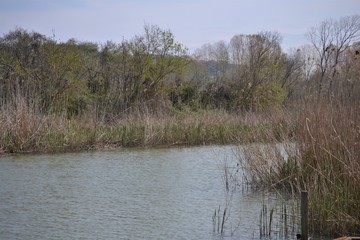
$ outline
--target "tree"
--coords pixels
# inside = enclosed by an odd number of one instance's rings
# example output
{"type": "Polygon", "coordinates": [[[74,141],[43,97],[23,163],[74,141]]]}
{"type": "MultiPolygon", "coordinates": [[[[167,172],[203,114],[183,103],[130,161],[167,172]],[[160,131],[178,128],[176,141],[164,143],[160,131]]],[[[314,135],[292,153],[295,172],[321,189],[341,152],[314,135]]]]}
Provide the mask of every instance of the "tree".
{"type": "Polygon", "coordinates": [[[213,44],[205,44],[199,49],[195,52],[194,56],[197,61],[197,64],[202,66],[202,69],[198,69],[204,79],[203,83],[204,87],[201,98],[203,105],[212,107],[221,108],[229,108],[230,104],[230,98],[229,71],[231,67],[230,65],[229,46],[225,41],[219,41],[213,44]]]}
{"type": "Polygon", "coordinates": [[[135,46],[139,45],[143,52],[143,56],[146,60],[146,68],[144,72],[144,88],[143,95],[147,101],[155,101],[155,105],[164,101],[164,97],[168,97],[164,90],[164,78],[170,74],[181,72],[188,63],[187,50],[183,45],[175,41],[174,36],[170,30],[163,30],[155,25],[146,25],[144,29],[145,33],[141,36],[137,36],[134,40],[135,46]]]}
{"type": "Polygon", "coordinates": [[[9,104],[14,103],[21,98],[27,102],[27,104],[37,104],[33,101],[39,96],[36,96],[36,86],[37,82],[34,70],[39,64],[39,50],[44,43],[49,40],[43,35],[34,32],[30,33],[22,29],[17,29],[10,32],[0,39],[0,49],[1,53],[0,56],[1,92],[0,98],[3,104],[9,104]]]}
{"type": "Polygon", "coordinates": [[[109,111],[115,114],[119,114],[132,108],[139,109],[146,111],[151,111],[166,105],[170,101],[169,96],[164,87],[164,81],[168,75],[181,72],[188,62],[187,51],[183,45],[175,41],[174,36],[169,30],[161,30],[157,25],[146,25],[144,28],[144,34],[136,36],[130,40],[124,40],[118,44],[111,42],[106,43],[101,50],[100,58],[101,72],[99,82],[99,92],[102,96],[101,104],[107,106],[109,111]]]}
{"type": "Polygon", "coordinates": [[[343,61],[342,57],[346,50],[348,49],[352,42],[358,39],[360,30],[360,15],[356,15],[352,16],[344,17],[337,21],[332,19],[324,20],[318,27],[314,27],[308,32],[307,36],[317,52],[318,63],[317,64],[320,75],[318,79],[318,98],[322,94],[324,82],[328,77],[328,96],[333,95],[333,85],[334,79],[338,70],[338,64],[343,61]]]}
{"type": "MultiPolygon", "coordinates": [[[[232,61],[234,65],[233,70],[233,89],[238,92],[238,105],[245,110],[250,110],[256,107],[266,107],[268,102],[269,101],[262,101],[264,98],[255,95],[264,92],[264,86],[267,86],[276,91],[270,91],[275,94],[278,94],[281,87],[281,79],[283,78],[284,71],[282,63],[282,54],[280,46],[280,35],[275,32],[263,32],[253,35],[240,35],[234,36],[231,40],[230,45],[232,61]]],[[[282,97],[274,97],[271,99],[282,99],[282,97]]],[[[282,93],[279,95],[283,96],[286,95],[282,93]]]]}
{"type": "Polygon", "coordinates": [[[354,42],[348,49],[344,54],[343,61],[339,65],[336,77],[342,80],[334,83],[334,89],[338,89],[337,93],[340,98],[345,102],[354,103],[360,100],[360,42],[354,42]]]}
{"type": "Polygon", "coordinates": [[[70,115],[77,112],[79,107],[84,108],[78,104],[86,99],[87,91],[87,76],[85,66],[86,64],[81,57],[80,50],[76,42],[70,41],[66,43],[57,43],[53,41],[48,41],[41,49],[41,64],[36,70],[37,74],[36,75],[40,84],[38,87],[41,94],[41,106],[44,111],[53,111],[58,113],[65,112],[70,115]]]}
{"type": "Polygon", "coordinates": [[[71,40],[66,43],[59,43],[38,33],[34,32],[30,33],[22,29],[17,29],[0,38],[0,55],[1,93],[0,97],[3,104],[11,104],[15,105],[20,100],[29,106],[45,114],[50,112],[57,113],[62,113],[70,111],[77,112],[81,103],[87,95],[86,80],[87,77],[84,56],[90,53],[80,54],[85,51],[78,44],[75,40],[71,40]]]}

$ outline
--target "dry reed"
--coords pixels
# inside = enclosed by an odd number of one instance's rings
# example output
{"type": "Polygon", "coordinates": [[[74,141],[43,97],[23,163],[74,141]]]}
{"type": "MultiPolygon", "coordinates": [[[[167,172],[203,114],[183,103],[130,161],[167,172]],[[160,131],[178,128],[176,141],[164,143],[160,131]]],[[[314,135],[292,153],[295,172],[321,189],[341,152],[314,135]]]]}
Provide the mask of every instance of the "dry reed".
{"type": "MultiPolygon", "coordinates": [[[[245,170],[245,180],[257,187],[267,187],[290,191],[295,195],[301,190],[307,190],[309,194],[309,228],[314,233],[322,235],[355,234],[360,234],[360,213],[357,208],[360,204],[360,104],[346,105],[335,102],[327,103],[311,102],[298,106],[296,110],[289,113],[290,118],[284,118],[285,126],[294,126],[291,132],[285,130],[279,135],[273,135],[273,139],[279,140],[280,145],[272,144],[258,145],[243,145],[238,153],[241,165],[245,170]]],[[[268,128],[268,136],[277,132],[268,128]]]]}
{"type": "Polygon", "coordinates": [[[49,152],[74,151],[93,149],[99,149],[119,147],[141,147],[187,145],[224,144],[232,144],[236,138],[244,142],[250,142],[255,140],[254,136],[260,136],[264,131],[265,126],[249,114],[239,115],[230,114],[222,111],[183,112],[172,114],[151,115],[145,114],[130,114],[108,120],[104,118],[98,118],[94,112],[89,112],[82,116],[70,119],[65,116],[53,115],[43,115],[23,103],[10,107],[2,107],[0,114],[1,129],[0,144],[0,150],[4,153],[49,152]]]}

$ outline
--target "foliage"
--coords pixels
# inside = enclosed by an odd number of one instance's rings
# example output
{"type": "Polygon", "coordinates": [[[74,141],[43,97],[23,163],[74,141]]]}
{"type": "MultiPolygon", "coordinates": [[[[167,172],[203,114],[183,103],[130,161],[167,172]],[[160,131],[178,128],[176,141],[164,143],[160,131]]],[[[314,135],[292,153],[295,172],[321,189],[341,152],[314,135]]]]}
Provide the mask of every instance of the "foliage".
{"type": "Polygon", "coordinates": [[[280,84],[276,82],[270,82],[272,83],[268,83],[260,85],[259,87],[255,89],[255,105],[256,109],[266,109],[270,107],[275,107],[285,101],[286,95],[285,89],[281,88],[280,84]]]}
{"type": "Polygon", "coordinates": [[[52,113],[61,114],[65,113],[70,116],[81,114],[88,108],[95,106],[100,115],[105,113],[118,114],[132,108],[142,108],[156,110],[158,105],[162,106],[167,104],[166,93],[163,86],[164,79],[170,74],[180,73],[189,61],[186,55],[186,48],[175,41],[173,34],[169,31],[164,31],[156,26],[145,26],[145,34],[134,37],[131,41],[124,41],[119,44],[109,42],[100,48],[94,43],[82,43],[72,39],[65,43],[59,43],[38,33],[30,33],[22,29],[17,29],[0,38],[1,89],[3,94],[0,96],[2,104],[16,104],[17,99],[24,99],[28,105],[37,108],[44,114],[52,113]],[[103,110],[101,106],[107,106],[103,110]]]}
{"type": "Polygon", "coordinates": [[[2,102],[4,104],[15,104],[21,100],[25,100],[26,104],[38,109],[45,114],[53,112],[61,113],[73,108],[82,101],[86,96],[85,82],[82,77],[83,73],[82,69],[81,60],[78,55],[76,47],[66,44],[57,44],[53,41],[44,37],[39,40],[39,35],[34,33],[30,34],[18,29],[17,31],[6,36],[3,40],[3,44],[7,46],[4,52],[13,52],[9,58],[2,58],[2,63],[6,66],[5,73],[3,77],[4,84],[2,102]]]}

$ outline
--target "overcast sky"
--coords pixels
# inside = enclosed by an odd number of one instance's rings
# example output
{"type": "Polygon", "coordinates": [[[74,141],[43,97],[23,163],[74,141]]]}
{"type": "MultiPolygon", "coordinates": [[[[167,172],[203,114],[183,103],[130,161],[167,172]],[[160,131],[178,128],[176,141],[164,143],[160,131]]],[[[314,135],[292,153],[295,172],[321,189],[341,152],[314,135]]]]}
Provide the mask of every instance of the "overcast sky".
{"type": "Polygon", "coordinates": [[[291,48],[300,46],[307,43],[304,34],[313,26],[317,26],[324,20],[330,18],[338,19],[342,17],[360,13],[360,0],[101,0],[97,1],[93,0],[0,0],[0,35],[2,36],[17,27],[23,28],[29,31],[35,31],[48,36],[55,34],[55,39],[66,42],[70,37],[82,41],[87,41],[103,43],[109,40],[119,42],[123,39],[131,39],[134,35],[143,33],[144,24],[155,24],[164,29],[170,29],[175,36],[176,40],[182,43],[192,51],[207,43],[214,43],[221,40],[229,41],[235,34],[251,34],[266,30],[279,32],[283,38],[282,47],[286,51],[291,48]]]}

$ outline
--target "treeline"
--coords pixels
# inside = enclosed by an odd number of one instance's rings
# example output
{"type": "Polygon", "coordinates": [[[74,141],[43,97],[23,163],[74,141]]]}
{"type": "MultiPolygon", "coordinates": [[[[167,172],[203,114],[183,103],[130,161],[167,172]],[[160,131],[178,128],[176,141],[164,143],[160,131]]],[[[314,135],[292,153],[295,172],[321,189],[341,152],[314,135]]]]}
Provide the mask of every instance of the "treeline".
{"type": "Polygon", "coordinates": [[[50,113],[63,114],[70,116],[78,115],[85,111],[96,109],[100,115],[107,114],[117,115],[133,108],[151,110],[164,107],[168,104],[167,90],[165,86],[165,78],[172,74],[180,73],[189,62],[185,47],[175,41],[173,35],[170,31],[164,31],[156,26],[146,26],[144,35],[135,36],[132,40],[119,43],[109,42],[100,46],[94,43],[78,42],[72,39],[65,43],[59,43],[53,39],[35,32],[28,32],[22,29],[17,29],[7,34],[0,39],[0,76],[1,105],[13,104],[19,101],[25,101],[27,105],[36,108],[42,113],[46,114],[50,113]]]}
{"type": "Polygon", "coordinates": [[[232,109],[258,110],[279,105],[296,103],[305,99],[311,99],[317,101],[330,101],[335,99],[341,102],[354,102],[360,98],[360,43],[359,39],[360,27],[360,16],[356,15],[335,20],[326,20],[316,27],[311,28],[307,34],[309,44],[295,49],[288,53],[284,53],[280,48],[281,36],[275,32],[263,32],[253,35],[236,35],[227,43],[223,41],[203,46],[194,53],[198,64],[203,63],[212,69],[203,79],[204,83],[212,78],[213,82],[206,86],[213,100],[232,109]],[[226,101],[227,96],[230,100],[226,101]]]}
{"type": "Polygon", "coordinates": [[[300,47],[290,53],[284,53],[280,47],[281,37],[277,32],[262,32],[252,35],[235,35],[228,44],[224,41],[202,46],[190,57],[185,46],[177,42],[170,30],[163,30],[154,25],[145,25],[143,34],[117,43],[111,41],[101,45],[89,42],[79,42],[73,39],[63,43],[39,33],[18,29],[12,31],[0,38],[0,106],[15,106],[21,102],[43,114],[60,114],[68,117],[79,116],[85,112],[92,111],[100,118],[109,120],[133,111],[139,111],[143,113],[167,112],[173,109],[223,109],[236,112],[240,110],[252,111],[278,107],[307,98],[330,100],[334,98],[344,101],[352,101],[360,98],[360,53],[360,42],[354,42],[359,32],[359,16],[352,16],[337,20],[328,20],[310,30],[308,34],[310,45],[300,47]]]}

